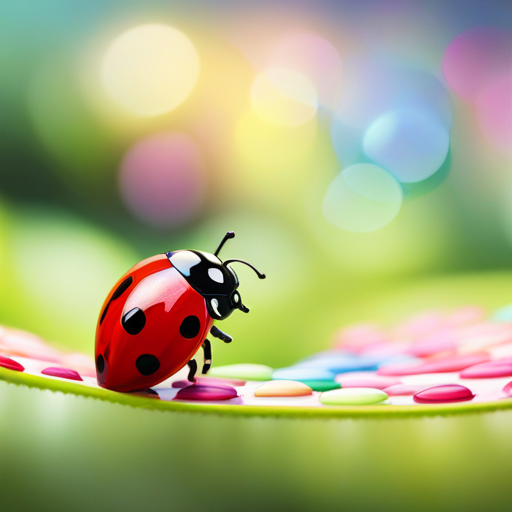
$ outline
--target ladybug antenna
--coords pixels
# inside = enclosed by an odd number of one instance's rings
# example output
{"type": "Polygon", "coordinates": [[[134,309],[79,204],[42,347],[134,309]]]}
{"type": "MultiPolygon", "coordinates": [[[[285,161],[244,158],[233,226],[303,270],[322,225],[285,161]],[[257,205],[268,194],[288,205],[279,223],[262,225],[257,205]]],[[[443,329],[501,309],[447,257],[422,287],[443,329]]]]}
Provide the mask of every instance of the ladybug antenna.
{"type": "Polygon", "coordinates": [[[219,253],[226,241],[235,237],[235,233],[232,231],[228,231],[221,242],[214,254],[216,256],[218,256],[219,253]]]}
{"type": "Polygon", "coordinates": [[[235,262],[239,262],[244,264],[248,266],[253,269],[260,279],[264,279],[266,278],[265,274],[262,273],[257,270],[254,266],[247,262],[243,260],[236,259],[232,259],[230,260],[226,260],[223,264],[223,266],[225,266],[230,263],[235,262]]]}

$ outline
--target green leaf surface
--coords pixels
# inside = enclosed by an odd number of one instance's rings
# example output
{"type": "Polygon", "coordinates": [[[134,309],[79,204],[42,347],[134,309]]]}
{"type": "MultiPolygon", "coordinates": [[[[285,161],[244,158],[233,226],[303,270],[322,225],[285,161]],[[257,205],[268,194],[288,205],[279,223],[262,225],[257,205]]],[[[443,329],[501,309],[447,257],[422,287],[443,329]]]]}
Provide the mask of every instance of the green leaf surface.
{"type": "Polygon", "coordinates": [[[492,402],[480,403],[457,403],[433,405],[403,406],[380,405],[372,406],[340,406],[318,407],[270,406],[244,406],[228,404],[224,405],[216,404],[198,404],[175,401],[164,401],[153,398],[147,398],[132,394],[115,392],[100,388],[96,388],[56,379],[51,379],[0,368],[0,379],[13,384],[93,398],[133,407],[165,411],[218,414],[223,414],[237,416],[260,416],[300,418],[352,418],[367,417],[384,418],[434,416],[459,414],[478,413],[512,408],[512,398],[492,402]]]}

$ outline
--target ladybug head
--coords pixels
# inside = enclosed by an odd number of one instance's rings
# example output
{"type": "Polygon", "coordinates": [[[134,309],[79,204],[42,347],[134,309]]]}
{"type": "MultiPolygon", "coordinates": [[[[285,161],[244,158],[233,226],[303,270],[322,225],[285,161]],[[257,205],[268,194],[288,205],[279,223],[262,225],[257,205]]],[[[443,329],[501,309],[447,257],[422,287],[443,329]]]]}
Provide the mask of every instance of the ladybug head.
{"type": "Polygon", "coordinates": [[[209,314],[214,319],[222,320],[227,318],[236,308],[246,313],[250,310],[243,304],[239,293],[237,289],[239,285],[238,277],[229,264],[237,262],[247,265],[254,270],[260,279],[264,279],[265,275],[261,273],[249,263],[242,260],[233,259],[222,262],[217,256],[227,240],[235,237],[234,232],[227,232],[214,254],[193,250],[185,250],[166,253],[169,261],[194,289],[204,297],[209,314]]]}

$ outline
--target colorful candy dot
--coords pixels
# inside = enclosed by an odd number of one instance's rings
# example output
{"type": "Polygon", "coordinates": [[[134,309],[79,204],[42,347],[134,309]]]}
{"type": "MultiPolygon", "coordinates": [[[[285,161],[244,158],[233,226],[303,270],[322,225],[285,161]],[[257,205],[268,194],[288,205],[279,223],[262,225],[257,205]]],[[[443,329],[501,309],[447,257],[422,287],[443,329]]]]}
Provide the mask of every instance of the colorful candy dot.
{"type": "Polygon", "coordinates": [[[320,402],[325,405],[369,405],[378,404],[383,402],[389,397],[386,393],[380,390],[367,388],[349,388],[345,389],[339,389],[325,392],[320,395],[320,402]]]}
{"type": "Polygon", "coordinates": [[[300,381],[310,387],[314,391],[322,392],[340,388],[341,384],[337,382],[333,381],[325,380],[305,380],[300,381]]]}
{"type": "Polygon", "coordinates": [[[272,379],[277,380],[294,380],[298,381],[311,380],[323,380],[330,381],[334,380],[335,373],[321,368],[309,368],[291,367],[289,368],[285,368],[279,369],[273,372],[272,379]]]}
{"type": "Polygon", "coordinates": [[[258,364],[236,364],[232,365],[222,366],[212,368],[209,373],[213,377],[228,378],[233,379],[262,381],[271,380],[274,370],[269,366],[258,364]]]}
{"type": "Polygon", "coordinates": [[[201,401],[229,400],[238,396],[236,389],[229,386],[221,385],[212,386],[194,384],[187,387],[180,389],[176,396],[176,399],[186,400],[201,401]]]}
{"type": "Polygon", "coordinates": [[[17,362],[10,358],[3,356],[0,355],[0,367],[6,368],[11,370],[23,372],[25,369],[21,364],[17,362]]]}
{"type": "Polygon", "coordinates": [[[42,374],[67,379],[81,381],[83,380],[79,373],[74,370],[65,368],[55,367],[48,367],[41,371],[42,374]]]}
{"type": "Polygon", "coordinates": [[[393,376],[418,375],[424,373],[432,373],[455,372],[463,370],[471,366],[489,361],[490,357],[488,354],[470,354],[468,355],[458,355],[439,359],[422,363],[411,362],[395,363],[382,366],[377,371],[378,375],[393,376]]]}
{"type": "Polygon", "coordinates": [[[280,397],[303,396],[312,395],[312,389],[302,382],[281,380],[282,381],[270,381],[263,384],[256,389],[253,396],[260,397],[280,397]]]}
{"type": "MultiPolygon", "coordinates": [[[[196,384],[207,386],[227,385],[230,386],[244,386],[246,382],[245,380],[225,378],[207,377],[196,377],[196,384]]],[[[188,380],[179,380],[172,383],[172,388],[184,388],[193,384],[188,380]]]]}
{"type": "Polygon", "coordinates": [[[464,386],[455,384],[448,384],[446,385],[441,385],[428,388],[417,393],[413,396],[413,400],[418,403],[445,403],[471,400],[475,396],[471,390],[464,386]]]}
{"type": "Polygon", "coordinates": [[[459,376],[462,378],[490,378],[507,377],[512,376],[512,358],[511,358],[500,361],[493,361],[472,366],[461,371],[459,376]]]}

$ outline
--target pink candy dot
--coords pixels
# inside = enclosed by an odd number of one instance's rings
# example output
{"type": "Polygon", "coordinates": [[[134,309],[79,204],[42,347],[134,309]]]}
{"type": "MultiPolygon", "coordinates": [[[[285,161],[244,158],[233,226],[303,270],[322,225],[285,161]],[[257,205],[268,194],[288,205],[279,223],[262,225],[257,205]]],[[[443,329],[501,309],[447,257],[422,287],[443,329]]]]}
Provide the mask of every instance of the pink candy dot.
{"type": "Polygon", "coordinates": [[[440,332],[422,339],[408,349],[409,354],[419,357],[425,357],[430,356],[439,352],[446,352],[455,351],[457,347],[453,334],[448,331],[440,332]]]}
{"type": "Polygon", "coordinates": [[[460,378],[495,378],[512,376],[512,358],[500,360],[475,365],[465,369],[460,374],[460,378]]]}
{"type": "Polygon", "coordinates": [[[433,360],[418,364],[408,362],[400,363],[395,363],[381,366],[377,371],[378,375],[393,376],[418,375],[424,373],[439,373],[460,371],[471,366],[489,361],[489,354],[479,354],[459,355],[433,360]]]}
{"type": "Polygon", "coordinates": [[[55,367],[49,367],[41,371],[42,374],[67,379],[81,381],[83,380],[79,373],[73,370],[65,368],[55,367]]]}
{"type": "Polygon", "coordinates": [[[464,386],[453,384],[449,384],[447,385],[440,385],[425,389],[417,393],[413,396],[413,400],[418,403],[445,403],[470,400],[475,396],[472,391],[464,386]]]}
{"type": "Polygon", "coordinates": [[[395,335],[399,337],[412,337],[425,336],[426,334],[433,333],[441,329],[445,326],[445,320],[443,312],[439,311],[426,311],[413,316],[404,321],[397,326],[395,330],[395,335]]]}
{"type": "Polygon", "coordinates": [[[194,384],[187,387],[180,389],[176,396],[176,399],[203,401],[207,401],[228,400],[237,397],[237,392],[233,387],[222,385],[206,385],[194,384]]]}
{"type": "Polygon", "coordinates": [[[457,94],[467,101],[473,102],[479,93],[486,84],[495,77],[510,69],[510,64],[512,60],[512,33],[495,27],[475,27],[464,32],[455,38],[446,49],[443,60],[443,71],[447,81],[457,94]]]}
{"type": "Polygon", "coordinates": [[[336,337],[334,348],[347,350],[355,353],[359,353],[367,349],[372,346],[379,346],[387,341],[386,335],[382,332],[378,326],[370,323],[366,324],[362,323],[346,327],[339,332],[336,337]]]}
{"type": "Polygon", "coordinates": [[[119,181],[122,198],[133,214],[148,224],[159,227],[175,227],[191,220],[198,214],[203,205],[206,195],[206,176],[203,163],[196,145],[188,136],[176,133],[166,132],[150,136],[140,141],[129,150],[122,162],[119,175],[119,181]]]}
{"type": "MultiPolygon", "coordinates": [[[[204,386],[216,386],[220,385],[237,386],[244,386],[246,382],[245,380],[225,378],[207,377],[196,377],[196,384],[204,386]]],[[[172,388],[184,388],[193,384],[188,380],[180,380],[172,383],[172,388]]]]}

